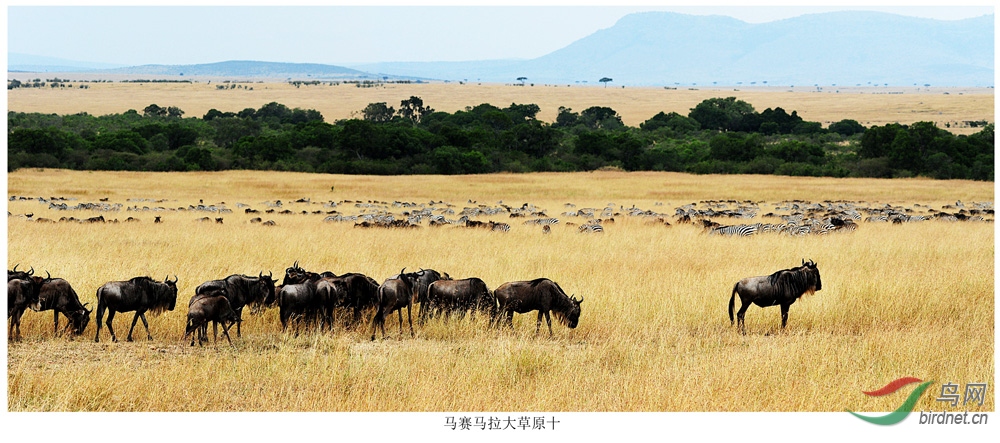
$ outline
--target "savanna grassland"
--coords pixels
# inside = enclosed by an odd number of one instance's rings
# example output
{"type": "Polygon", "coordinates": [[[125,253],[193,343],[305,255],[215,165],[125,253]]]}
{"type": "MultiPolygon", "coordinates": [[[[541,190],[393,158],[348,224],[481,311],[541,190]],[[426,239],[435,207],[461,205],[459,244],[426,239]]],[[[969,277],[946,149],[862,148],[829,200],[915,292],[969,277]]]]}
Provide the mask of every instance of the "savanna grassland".
{"type": "MultiPolygon", "coordinates": [[[[593,106],[607,106],[617,111],[625,125],[636,126],[660,112],[685,115],[701,101],[716,97],[733,97],[751,104],[758,111],[780,107],[788,112],[795,111],[805,120],[819,122],[825,126],[844,119],[853,119],[867,127],[892,123],[909,124],[920,121],[929,121],[956,134],[973,134],[981,129],[961,125],[966,121],[995,121],[993,88],[845,87],[809,87],[691,88],[665,89],[661,87],[607,87],[568,85],[536,85],[530,86],[466,83],[389,84],[372,88],[358,88],[353,84],[297,86],[283,82],[239,83],[240,89],[217,89],[223,79],[203,79],[196,83],[87,83],[71,82],[72,88],[16,88],[8,91],[8,109],[12,111],[69,114],[84,112],[94,115],[123,113],[129,109],[141,111],[150,104],[179,107],[188,117],[205,115],[211,108],[231,113],[277,101],[291,108],[316,109],[329,121],[361,117],[360,113],[369,103],[384,102],[391,107],[413,96],[421,97],[426,105],[440,111],[453,112],[486,103],[501,107],[514,103],[524,104],[533,103],[540,107],[539,120],[554,123],[560,106],[580,111],[593,106]]],[[[21,79],[36,78],[39,74],[20,74],[21,79]]],[[[84,75],[66,74],[62,78],[76,79],[84,75]]]]}
{"type": "MultiPolygon", "coordinates": [[[[808,178],[617,172],[378,177],[262,172],[189,173],[128,173],[21,170],[8,174],[8,196],[76,198],[67,204],[98,201],[175,209],[159,212],[56,211],[35,200],[8,201],[8,270],[16,264],[70,280],[83,302],[96,305],[95,289],[105,282],[141,275],[179,277],[177,309],[149,319],[153,340],[147,342],[140,322],[134,343],[123,341],[133,316],[119,313],[114,323],[121,342],[112,344],[104,328],[100,343],[94,343],[95,318],[81,337],[53,336],[51,312],[27,312],[22,322],[23,342],[8,342],[8,411],[793,411],[894,410],[900,398],[864,398],[858,391],[876,389],[903,375],[955,383],[990,382],[994,376],[994,224],[989,222],[861,223],[856,232],[801,237],[767,234],[746,238],[708,236],[692,225],[650,223],[641,217],[617,216],[602,234],[581,234],[565,223],[583,220],[559,216],[570,202],[578,208],[635,207],[672,215],[676,207],[705,200],[753,200],[764,209],[784,200],[846,200],[870,207],[889,204],[924,210],[950,204],[993,201],[992,182],[808,178]],[[534,334],[535,314],[515,315],[514,331],[490,329],[483,317],[415,324],[416,338],[400,332],[395,314],[387,320],[388,339],[370,341],[369,323],[358,329],[283,334],[275,308],[244,317],[242,338],[192,347],[183,338],[187,303],[199,283],[237,273],[273,272],[277,278],[296,260],[309,271],[362,272],[380,281],[402,269],[432,268],[458,278],[481,277],[492,289],[507,281],[549,277],[584,301],[577,329],[553,322],[554,335],[534,334]],[[443,200],[456,206],[532,204],[563,220],[548,234],[502,215],[478,218],[512,223],[508,233],[450,227],[390,230],[354,228],[351,223],[323,222],[324,203],[346,200],[426,203],[443,200]],[[735,281],[799,265],[802,258],[816,261],[824,288],[791,305],[788,328],[781,330],[779,308],[751,307],[746,316],[747,336],[730,325],[726,307],[735,281]],[[38,223],[24,219],[25,212],[38,217],[138,217],[141,222],[116,224],[38,223]],[[263,210],[276,199],[295,214],[260,214],[277,226],[251,224],[236,202],[263,210]],[[178,210],[200,202],[233,208],[221,224],[195,222],[195,218],[220,215],[178,210]]],[[[940,409],[933,396],[925,394],[916,409],[940,409]]],[[[984,404],[968,410],[994,410],[992,388],[984,404]]],[[[349,203],[336,208],[346,214],[361,211],[349,203]]]]}

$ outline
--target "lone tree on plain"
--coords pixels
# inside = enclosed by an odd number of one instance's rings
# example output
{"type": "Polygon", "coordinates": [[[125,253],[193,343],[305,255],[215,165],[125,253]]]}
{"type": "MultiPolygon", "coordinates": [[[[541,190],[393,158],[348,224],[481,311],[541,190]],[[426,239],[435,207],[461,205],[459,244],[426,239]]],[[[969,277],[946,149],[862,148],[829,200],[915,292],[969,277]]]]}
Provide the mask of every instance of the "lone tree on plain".
{"type": "Polygon", "coordinates": [[[599,82],[604,83],[606,89],[606,87],[608,82],[614,81],[613,80],[613,79],[608,77],[604,77],[600,79],[599,82]]]}
{"type": "Polygon", "coordinates": [[[525,80],[527,80],[527,77],[521,76],[522,77],[518,77],[516,80],[520,81],[522,86],[524,85],[525,80]]]}

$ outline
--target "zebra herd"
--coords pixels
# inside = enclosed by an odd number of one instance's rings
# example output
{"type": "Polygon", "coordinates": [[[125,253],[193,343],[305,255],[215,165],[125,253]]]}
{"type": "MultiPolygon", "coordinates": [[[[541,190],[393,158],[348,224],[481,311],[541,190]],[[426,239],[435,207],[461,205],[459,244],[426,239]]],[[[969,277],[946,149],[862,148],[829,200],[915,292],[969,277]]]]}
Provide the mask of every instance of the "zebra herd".
{"type": "MultiPolygon", "coordinates": [[[[860,223],[909,223],[932,220],[956,222],[993,222],[993,202],[980,202],[947,204],[938,209],[919,204],[908,206],[850,201],[811,202],[802,200],[783,201],[771,204],[759,201],[705,200],[676,207],[672,213],[658,210],[664,203],[656,202],[653,210],[610,203],[603,207],[577,207],[572,203],[564,203],[564,211],[553,217],[549,210],[530,203],[514,206],[499,201],[494,204],[486,204],[471,200],[461,206],[440,200],[423,203],[399,201],[353,200],[314,202],[309,197],[291,201],[278,200],[259,202],[263,207],[237,202],[235,206],[249,216],[265,213],[279,216],[322,215],[324,223],[350,223],[359,228],[378,228],[463,227],[505,233],[521,229],[539,229],[546,235],[556,226],[574,227],[578,233],[603,233],[615,220],[632,219],[668,227],[690,223],[709,235],[740,237],[771,233],[798,236],[856,231],[860,223]]],[[[125,203],[108,203],[106,198],[94,203],[80,203],[70,206],[65,198],[10,196],[10,201],[36,201],[57,212],[80,210],[110,214],[120,211],[155,214],[156,224],[182,212],[213,213],[215,223],[222,223],[222,214],[235,214],[225,202],[169,207],[166,200],[130,199],[125,203]]],[[[61,221],[89,223],[106,221],[103,215],[88,218],[62,217],[61,221]]],[[[247,223],[268,226],[276,225],[272,219],[264,223],[260,217],[252,217],[247,223]]],[[[35,216],[33,212],[16,216],[31,221],[52,221],[35,216]]],[[[141,222],[138,217],[128,216],[127,222],[141,222]]],[[[192,220],[213,221],[210,217],[202,216],[192,220]]]]}

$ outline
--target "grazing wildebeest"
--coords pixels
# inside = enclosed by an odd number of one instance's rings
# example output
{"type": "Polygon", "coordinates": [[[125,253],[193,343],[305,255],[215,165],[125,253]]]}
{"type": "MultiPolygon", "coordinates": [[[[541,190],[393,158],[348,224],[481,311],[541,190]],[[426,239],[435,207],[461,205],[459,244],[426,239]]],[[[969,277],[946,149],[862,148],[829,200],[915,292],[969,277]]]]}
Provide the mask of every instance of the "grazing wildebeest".
{"type": "Polygon", "coordinates": [[[74,335],[82,335],[89,321],[91,311],[85,307],[90,303],[81,303],[77,294],[68,281],[61,278],[52,278],[41,286],[39,297],[39,311],[53,310],[54,324],[54,333],[59,335],[59,314],[62,313],[69,321],[66,327],[71,328],[74,335]]]}
{"type": "Polygon", "coordinates": [[[114,281],[106,283],[99,288],[96,294],[98,302],[97,311],[97,331],[95,335],[95,342],[99,342],[101,323],[105,309],[109,311],[108,318],[106,323],[113,342],[117,342],[117,338],[113,329],[112,322],[116,312],[136,311],[126,340],[132,342],[132,333],[138,319],[142,319],[143,324],[147,332],[147,339],[152,340],[145,314],[146,310],[156,315],[165,310],[172,311],[175,306],[177,294],[177,276],[172,282],[167,278],[162,282],[158,282],[149,277],[135,277],[127,281],[114,281]]]}
{"type": "Polygon", "coordinates": [[[44,278],[36,276],[23,279],[10,279],[8,282],[8,314],[9,324],[8,339],[18,340],[21,338],[20,329],[20,320],[26,308],[30,308],[37,311],[39,307],[39,293],[41,286],[48,281],[44,278]]]}
{"type": "Polygon", "coordinates": [[[541,278],[530,281],[519,281],[504,283],[493,292],[499,303],[498,316],[502,314],[506,315],[506,323],[512,328],[513,312],[526,313],[538,309],[538,315],[536,325],[536,335],[539,331],[543,315],[552,334],[550,311],[556,314],[557,320],[572,328],[577,326],[581,310],[582,297],[578,300],[566,294],[557,283],[546,278],[541,278]]]}
{"type": "MultiPolygon", "coordinates": [[[[190,300],[189,305],[203,294],[213,293],[222,290],[229,301],[231,307],[236,313],[238,319],[237,326],[237,336],[241,337],[242,310],[245,306],[250,305],[252,313],[264,309],[267,301],[275,299],[275,287],[271,272],[266,277],[260,271],[258,277],[236,274],[228,276],[224,279],[207,281],[196,288],[196,295],[190,300]]],[[[216,322],[214,328],[218,328],[216,322]]]]}
{"type": "MultiPolygon", "coordinates": [[[[205,293],[189,305],[185,338],[193,332],[196,332],[199,345],[207,341],[207,322],[221,323],[223,327],[223,332],[228,341],[232,344],[228,331],[233,324],[239,322],[238,314],[232,309],[229,300],[225,295],[224,290],[215,290],[205,293]]],[[[192,336],[191,347],[193,345],[196,337],[192,336]]]]}
{"type": "Polygon", "coordinates": [[[376,327],[380,327],[385,339],[385,317],[398,310],[400,332],[402,336],[402,308],[406,307],[411,336],[415,336],[412,324],[411,307],[416,295],[416,287],[414,283],[417,278],[416,273],[405,274],[405,267],[400,274],[386,280],[378,289],[378,309],[372,321],[372,335],[371,340],[375,340],[376,327]]]}
{"type": "Polygon", "coordinates": [[[741,306],[736,316],[738,320],[738,325],[742,333],[745,334],[744,315],[751,303],[763,307],[781,305],[782,329],[786,326],[789,308],[798,298],[807,293],[812,293],[822,289],[821,278],[815,262],[803,260],[800,267],[777,271],[769,276],[748,277],[741,280],[734,285],[729,304],[729,314],[732,325],[735,296],[739,294],[741,302],[741,306]]]}
{"type": "MultiPolygon", "coordinates": [[[[465,312],[471,310],[474,317],[476,311],[481,311],[492,319],[496,314],[498,308],[495,296],[488,288],[483,280],[474,277],[460,280],[441,280],[433,282],[428,289],[428,307],[438,312],[444,311],[446,320],[453,311],[460,311],[464,317],[465,312]]],[[[422,315],[424,307],[420,308],[422,315]]]]}

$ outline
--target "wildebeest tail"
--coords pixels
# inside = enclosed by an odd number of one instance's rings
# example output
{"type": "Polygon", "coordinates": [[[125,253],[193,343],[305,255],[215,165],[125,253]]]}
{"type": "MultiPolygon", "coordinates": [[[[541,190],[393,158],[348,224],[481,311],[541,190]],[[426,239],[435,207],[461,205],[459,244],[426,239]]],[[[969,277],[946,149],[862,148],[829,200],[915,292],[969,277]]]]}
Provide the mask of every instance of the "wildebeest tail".
{"type": "Polygon", "coordinates": [[[739,282],[734,285],[728,307],[729,316],[732,324],[734,323],[734,310],[735,296],[737,293],[737,289],[739,282]]]}

